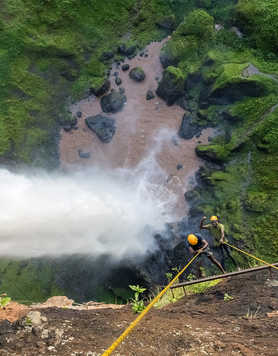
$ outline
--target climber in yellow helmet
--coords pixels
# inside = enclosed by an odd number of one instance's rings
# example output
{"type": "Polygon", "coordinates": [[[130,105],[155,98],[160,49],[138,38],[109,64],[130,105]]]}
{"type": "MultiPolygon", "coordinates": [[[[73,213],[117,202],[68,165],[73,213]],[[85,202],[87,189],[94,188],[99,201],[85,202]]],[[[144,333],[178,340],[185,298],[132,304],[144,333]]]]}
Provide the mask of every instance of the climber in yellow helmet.
{"type": "Polygon", "coordinates": [[[220,269],[222,273],[226,273],[220,262],[215,258],[213,254],[210,250],[208,244],[208,242],[199,235],[195,233],[196,234],[189,234],[187,238],[187,240],[189,244],[189,250],[191,254],[194,254],[199,253],[203,254],[214,264],[220,269]]]}
{"type": "Polygon", "coordinates": [[[223,243],[227,241],[225,237],[225,232],[224,225],[220,223],[219,217],[217,216],[211,216],[210,219],[210,223],[206,224],[205,225],[206,216],[204,216],[201,220],[200,225],[200,229],[204,229],[208,230],[214,239],[213,247],[220,250],[221,253],[223,258],[222,264],[224,265],[225,252],[227,255],[232,261],[235,267],[237,267],[236,261],[234,259],[231,254],[228,246],[223,243]]]}

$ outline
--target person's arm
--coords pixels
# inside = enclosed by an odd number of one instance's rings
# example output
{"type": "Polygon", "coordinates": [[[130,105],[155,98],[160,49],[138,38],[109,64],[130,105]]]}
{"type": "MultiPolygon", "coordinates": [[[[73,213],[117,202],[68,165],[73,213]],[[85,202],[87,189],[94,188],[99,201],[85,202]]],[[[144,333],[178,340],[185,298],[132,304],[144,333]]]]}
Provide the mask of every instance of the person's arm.
{"type": "Polygon", "coordinates": [[[202,241],[203,243],[202,247],[198,250],[195,252],[200,253],[205,250],[208,246],[208,242],[207,241],[203,239],[202,241]]]}
{"type": "Polygon", "coordinates": [[[193,247],[189,246],[189,251],[192,256],[195,252],[192,248],[193,247]]]}
{"type": "Polygon", "coordinates": [[[207,229],[209,225],[204,225],[204,223],[207,218],[205,215],[201,220],[200,223],[200,229],[207,229]]]}

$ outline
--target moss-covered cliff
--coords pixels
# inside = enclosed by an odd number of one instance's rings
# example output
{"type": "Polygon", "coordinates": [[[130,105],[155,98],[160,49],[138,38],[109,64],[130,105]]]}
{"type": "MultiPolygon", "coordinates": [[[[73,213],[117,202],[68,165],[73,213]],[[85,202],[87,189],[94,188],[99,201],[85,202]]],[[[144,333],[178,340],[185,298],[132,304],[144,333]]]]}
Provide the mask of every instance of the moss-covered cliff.
{"type": "Polygon", "coordinates": [[[211,6],[204,6],[208,10],[195,10],[186,17],[173,34],[172,38],[165,46],[162,52],[162,62],[165,66],[172,65],[177,66],[187,78],[186,82],[185,109],[190,112],[192,125],[203,127],[211,126],[220,128],[222,133],[213,139],[209,145],[197,147],[197,155],[210,162],[206,168],[201,170],[199,177],[203,187],[199,186],[192,202],[192,214],[219,214],[227,228],[228,235],[240,245],[270,261],[278,258],[277,217],[278,207],[278,161],[277,156],[278,122],[278,57],[274,54],[275,44],[276,25],[272,25],[277,12],[273,1],[263,1],[259,2],[242,0],[237,4],[230,8],[230,21],[214,27],[211,6]],[[268,25],[264,22],[269,19],[268,25]]]}
{"type": "MultiPolygon", "coordinates": [[[[67,103],[100,89],[104,82],[111,63],[123,58],[123,48],[130,49],[131,56],[150,41],[160,39],[174,30],[171,40],[167,42],[161,53],[161,61],[165,69],[164,79],[170,73],[177,98],[191,118],[191,124],[195,127],[218,127],[221,132],[209,145],[197,147],[197,154],[209,162],[207,166],[199,172],[199,185],[194,194],[188,195],[192,204],[191,217],[212,214],[220,215],[227,229],[228,235],[239,245],[270,261],[278,259],[278,227],[276,218],[278,211],[278,88],[277,25],[278,11],[274,0],[187,0],[90,0],[86,1],[76,0],[6,0],[1,3],[0,30],[0,162],[15,162],[52,167],[58,166],[58,151],[59,129],[74,120],[65,109],[67,103]]],[[[17,299],[40,300],[73,286],[60,286],[53,274],[57,273],[56,267],[49,267],[48,262],[29,261],[25,262],[2,261],[0,265],[1,288],[17,299]]],[[[74,297],[78,297],[78,291],[74,291],[74,297]]]]}

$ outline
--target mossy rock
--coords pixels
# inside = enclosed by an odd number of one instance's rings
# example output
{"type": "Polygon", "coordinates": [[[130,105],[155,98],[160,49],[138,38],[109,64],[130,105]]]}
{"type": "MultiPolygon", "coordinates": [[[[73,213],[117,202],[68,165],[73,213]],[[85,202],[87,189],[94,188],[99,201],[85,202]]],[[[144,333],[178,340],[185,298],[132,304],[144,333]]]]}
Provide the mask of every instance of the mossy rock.
{"type": "Polygon", "coordinates": [[[181,70],[172,66],[169,66],[168,68],[164,70],[162,80],[160,81],[156,92],[158,96],[165,100],[168,105],[170,105],[174,104],[177,99],[181,97],[184,93],[184,76],[181,70]]]}
{"type": "Polygon", "coordinates": [[[144,81],[145,77],[145,73],[143,69],[140,67],[136,67],[132,69],[129,73],[129,77],[135,81],[137,82],[141,82],[144,81]]]}
{"type": "Polygon", "coordinates": [[[189,35],[193,35],[202,40],[208,40],[212,38],[214,34],[214,20],[212,16],[210,16],[205,10],[199,9],[192,12],[185,18],[184,22],[179,25],[175,34],[183,36],[189,35]]]}
{"type": "Polygon", "coordinates": [[[237,7],[237,17],[240,24],[256,43],[258,46],[271,51],[277,51],[278,47],[278,39],[277,35],[278,31],[278,15],[277,0],[239,0],[237,7]]]}
{"type": "Polygon", "coordinates": [[[230,152],[226,150],[224,145],[219,145],[215,144],[213,145],[198,145],[196,148],[196,154],[200,157],[208,161],[210,161],[218,163],[224,162],[226,161],[228,157],[230,152]]]}

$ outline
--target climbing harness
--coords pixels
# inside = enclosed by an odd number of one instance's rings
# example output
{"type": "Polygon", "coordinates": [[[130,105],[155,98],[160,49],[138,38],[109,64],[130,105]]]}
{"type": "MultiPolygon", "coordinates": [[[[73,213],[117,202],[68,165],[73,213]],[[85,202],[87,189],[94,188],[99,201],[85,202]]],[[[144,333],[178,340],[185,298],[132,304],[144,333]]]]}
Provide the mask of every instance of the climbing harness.
{"type": "Polygon", "coordinates": [[[193,257],[186,265],[173,279],[148,305],[140,314],[126,329],[118,338],[102,355],[103,356],[109,356],[116,348],[128,335],[132,330],[149,311],[159,300],[166,292],[193,262],[199,255],[200,253],[195,254],[193,257]]]}
{"type": "Polygon", "coordinates": [[[278,267],[263,260],[253,255],[242,250],[237,247],[232,245],[227,242],[223,242],[223,243],[232,248],[246,255],[263,263],[266,265],[270,266],[271,267],[278,270],[278,267]]]}

